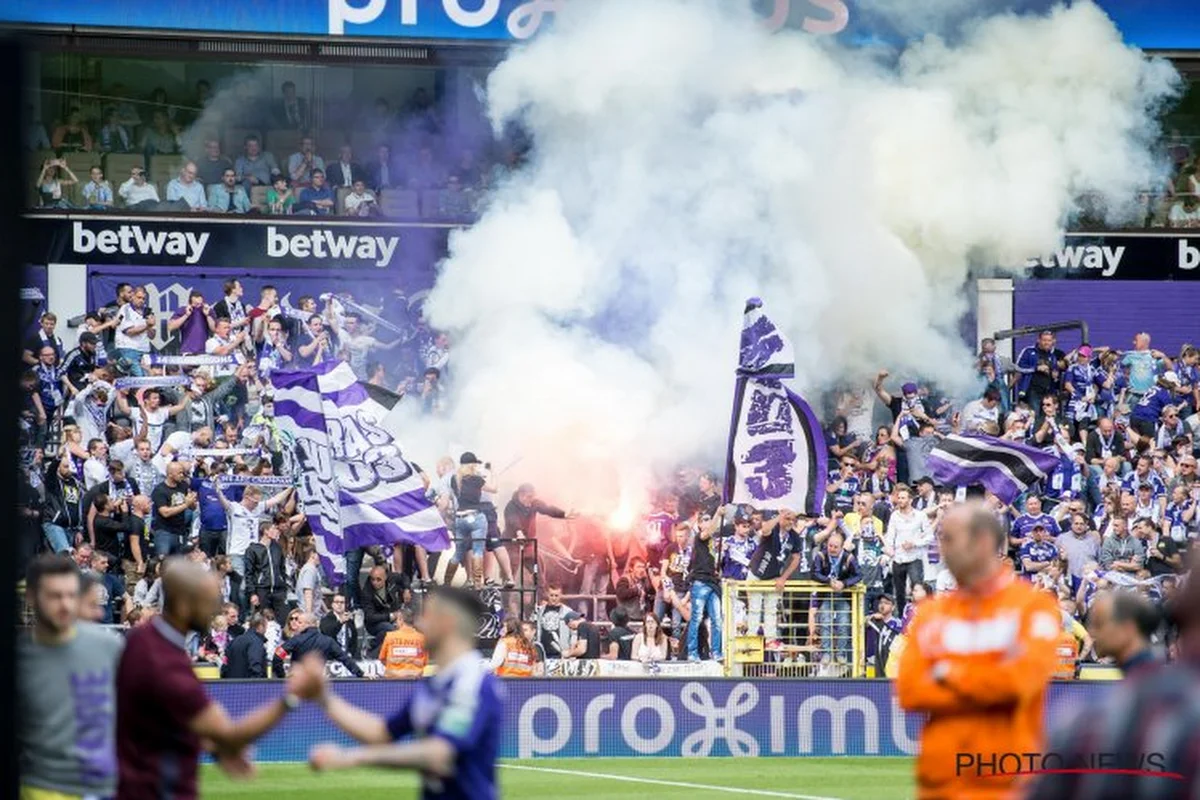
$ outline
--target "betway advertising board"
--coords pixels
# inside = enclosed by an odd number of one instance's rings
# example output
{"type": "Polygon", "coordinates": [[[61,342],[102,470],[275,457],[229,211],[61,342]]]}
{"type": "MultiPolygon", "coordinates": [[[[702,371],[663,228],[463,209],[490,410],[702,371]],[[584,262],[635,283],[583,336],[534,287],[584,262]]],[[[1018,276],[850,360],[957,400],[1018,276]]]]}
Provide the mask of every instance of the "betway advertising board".
{"type": "MultiPolygon", "coordinates": [[[[918,751],[922,715],[905,713],[897,705],[890,680],[874,680],[586,679],[546,679],[505,680],[506,705],[499,753],[504,758],[613,757],[912,756],[918,751]]],[[[257,761],[305,761],[312,746],[337,734],[322,723],[319,709],[306,706],[288,717],[255,745],[257,761]]],[[[334,683],[334,690],[351,703],[388,717],[406,703],[414,684],[401,681],[348,681],[334,683]]],[[[1100,682],[1069,682],[1053,684],[1047,696],[1048,724],[1057,725],[1088,704],[1098,702],[1112,685],[1100,682]]],[[[207,691],[237,718],[262,702],[263,682],[220,681],[207,684],[207,691]]]]}
{"type": "Polygon", "coordinates": [[[212,218],[108,216],[48,217],[27,218],[32,235],[26,241],[26,260],[35,263],[77,263],[195,267],[207,265],[258,267],[337,267],[389,269],[403,265],[432,264],[445,255],[448,230],[444,227],[387,223],[365,224],[312,217],[282,220],[239,218],[235,220],[212,218]]]}
{"type": "Polygon", "coordinates": [[[1070,234],[1055,251],[1030,258],[1026,264],[1031,277],[1056,279],[1151,280],[1200,280],[1200,229],[1190,234],[1185,231],[1158,233],[1070,234]]]}

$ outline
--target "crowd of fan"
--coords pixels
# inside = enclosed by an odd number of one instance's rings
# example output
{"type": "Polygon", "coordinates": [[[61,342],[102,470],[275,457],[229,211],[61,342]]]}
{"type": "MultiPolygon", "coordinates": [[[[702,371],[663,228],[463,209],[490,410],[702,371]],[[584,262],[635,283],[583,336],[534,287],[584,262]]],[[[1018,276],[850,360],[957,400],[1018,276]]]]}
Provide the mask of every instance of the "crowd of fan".
{"type": "Polygon", "coordinates": [[[289,479],[289,450],[272,420],[271,371],[343,358],[363,381],[392,390],[427,414],[439,413],[450,356],[448,341],[416,320],[409,335],[376,338],[376,312],[335,296],[299,298],[298,307],[280,306],[275,289],[264,286],[257,306],[243,302],[240,282],[230,280],[217,303],[195,292],[167,324],[174,353],[213,355],[221,363],[186,368],[178,386],[139,387],[136,378],[161,376],[149,335],[157,326],[141,288],[122,284],[114,304],[89,315],[75,347],[66,352],[53,314],[44,314],[23,355],[25,466],[20,510],[27,544],[71,554],[89,574],[89,597],[97,620],[135,626],[162,605],[156,572],[161,558],[178,552],[206,563],[224,577],[228,610],[193,647],[198,657],[226,662],[226,645],[248,614],[254,635],[327,648],[353,672],[354,657],[375,655],[388,634],[399,629],[430,581],[465,582],[482,590],[533,584],[531,556],[514,541],[538,537],[543,601],[523,626],[516,603],[496,605],[508,629],[498,659],[627,658],[650,662],[723,657],[724,621],[738,633],[763,636],[769,661],[801,651],[844,672],[852,661],[851,593],[863,593],[869,615],[867,656],[880,656],[925,595],[954,588],[952,575],[938,563],[937,532],[942,517],[964,494],[931,481],[925,461],[940,437],[952,432],[980,432],[1026,442],[1058,455],[1058,468],[1010,506],[989,493],[984,501],[1009,530],[1009,558],[1016,572],[1059,596],[1065,631],[1076,633],[1086,654],[1088,603],[1104,587],[1120,587],[1167,603],[1197,551],[1199,484],[1196,478],[1196,411],[1200,404],[1200,357],[1190,345],[1173,357],[1151,348],[1149,335],[1139,334],[1129,352],[1083,346],[1064,354],[1047,331],[1012,362],[985,340],[978,359],[981,394],[963,404],[915,381],[889,390],[888,374],[830,397],[827,442],[831,464],[826,507],[819,517],[723,504],[716,475],[683,468],[655,492],[649,515],[624,531],[589,521],[539,526],[539,518],[576,519],[522,484],[501,510],[490,468],[471,453],[443,458],[422,478],[457,541],[443,559],[409,546],[348,553],[347,574],[368,579],[336,585],[324,573],[289,479]],[[749,579],[774,584],[733,602],[734,620],[722,620],[722,584],[749,579]],[[824,585],[798,604],[785,598],[798,580],[824,585]]]}
{"type": "Polygon", "coordinates": [[[91,119],[79,107],[72,107],[50,134],[39,121],[29,120],[25,139],[29,151],[46,152],[35,180],[40,207],[105,211],[118,205],[133,211],[292,214],[370,217],[408,215],[451,219],[469,217],[476,211],[484,193],[519,163],[521,147],[511,147],[487,163],[473,148],[451,144],[444,134],[444,121],[427,91],[419,88],[399,112],[386,99],[378,98],[369,112],[341,117],[353,121],[356,142],[369,142],[369,152],[355,152],[347,132],[325,134],[326,141],[318,141],[309,105],[290,80],[281,86],[278,100],[214,104],[208,82],[200,81],[187,105],[171,105],[162,89],[155,89],[145,103],[133,103],[119,84],[91,119]],[[392,189],[411,194],[420,207],[386,206],[382,197],[392,189]],[[223,153],[223,129],[245,132],[237,143],[241,153],[223,153]],[[150,179],[151,163],[169,163],[173,177],[159,185],[150,179]]]}
{"type": "MultiPolygon", "coordinates": [[[[825,513],[818,518],[721,506],[716,476],[686,471],[660,495],[644,534],[613,532],[605,543],[563,557],[573,570],[550,569],[551,593],[541,613],[541,646],[548,657],[695,658],[721,655],[721,583],[728,580],[776,581],[775,592],[755,592],[733,605],[735,632],[763,635],[769,660],[801,650],[844,675],[852,653],[849,589],[860,585],[869,617],[865,653],[882,673],[890,647],[925,596],[955,589],[953,577],[940,563],[936,536],[947,511],[966,497],[959,489],[934,485],[925,459],[941,438],[952,432],[976,432],[1024,442],[1058,455],[1058,468],[1010,505],[989,492],[983,500],[1010,533],[1006,559],[1017,573],[1058,596],[1066,639],[1074,638],[1077,658],[1093,657],[1086,624],[1092,600],[1106,587],[1139,592],[1163,607],[1176,596],[1182,575],[1200,553],[1200,483],[1196,477],[1200,389],[1200,357],[1190,344],[1173,357],[1151,348],[1149,334],[1139,334],[1128,351],[1082,346],[1067,354],[1056,348],[1054,333],[1045,332],[1014,361],[997,355],[994,341],[984,340],[977,364],[982,393],[964,405],[914,381],[889,391],[886,372],[880,372],[872,392],[865,387],[845,390],[831,404],[827,442],[831,465],[825,513]],[[614,592],[613,629],[628,647],[614,650],[561,596],[614,592]],[[662,652],[633,642],[638,620],[650,631],[666,631],[662,652]],[[828,588],[788,603],[786,582],[813,581],[828,588]]],[[[1165,621],[1156,641],[1165,654],[1173,644],[1165,621]]]]}

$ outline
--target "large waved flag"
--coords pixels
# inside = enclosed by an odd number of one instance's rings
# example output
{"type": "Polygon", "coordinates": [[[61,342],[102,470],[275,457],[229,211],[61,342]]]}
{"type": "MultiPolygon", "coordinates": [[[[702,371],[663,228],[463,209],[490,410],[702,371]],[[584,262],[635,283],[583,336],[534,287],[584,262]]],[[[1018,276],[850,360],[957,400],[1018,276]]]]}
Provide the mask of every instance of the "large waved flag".
{"type": "Polygon", "coordinates": [[[793,350],[787,339],[762,310],[762,301],[753,297],[746,302],[725,476],[724,497],[727,502],[750,504],[757,509],[776,510],[784,508],[818,517],[823,511],[827,473],[826,444],[818,421],[809,404],[784,384],[795,375],[793,350]]]}
{"type": "Polygon", "coordinates": [[[1034,483],[1044,479],[1059,466],[1059,456],[1016,442],[980,434],[953,434],[943,438],[927,455],[926,466],[934,481],[944,486],[959,487],[982,485],[1007,503],[1011,503],[1034,483]]]}
{"type": "Polygon", "coordinates": [[[300,497],[321,557],[336,575],[344,573],[343,552],[372,545],[416,544],[432,552],[449,548],[450,540],[441,516],[427,498],[421,477],[404,458],[400,448],[385,422],[398,397],[359,383],[350,367],[344,362],[329,362],[310,370],[274,372],[269,376],[274,387],[274,415],[280,430],[294,445],[300,497]]]}

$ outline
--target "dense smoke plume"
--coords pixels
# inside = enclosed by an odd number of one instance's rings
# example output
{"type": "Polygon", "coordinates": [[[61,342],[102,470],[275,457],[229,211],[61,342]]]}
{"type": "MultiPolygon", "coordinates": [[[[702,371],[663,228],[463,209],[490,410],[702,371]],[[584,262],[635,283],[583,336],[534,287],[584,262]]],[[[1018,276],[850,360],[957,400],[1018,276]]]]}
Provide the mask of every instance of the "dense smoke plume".
{"type": "Polygon", "coordinates": [[[593,0],[569,4],[551,31],[512,53],[487,82],[489,113],[496,128],[518,119],[536,142],[530,164],[498,190],[481,222],[451,239],[451,255],[427,306],[432,323],[454,335],[455,397],[449,427],[460,441],[502,463],[520,455],[519,473],[564,502],[601,510],[641,503],[653,468],[698,456],[717,466],[727,431],[742,301],[757,294],[796,344],[799,391],[812,394],[840,379],[865,379],[881,366],[962,387],[968,378],[968,353],[955,331],[964,306],[962,287],[974,265],[1013,266],[1054,247],[1079,195],[1088,192],[1118,211],[1161,173],[1152,155],[1156,112],[1176,88],[1173,68],[1126,47],[1105,15],[1087,1],[1036,16],[1000,16],[957,30],[953,46],[930,36],[888,61],[799,32],[768,33],[741,4],[714,0],[593,0]]]}

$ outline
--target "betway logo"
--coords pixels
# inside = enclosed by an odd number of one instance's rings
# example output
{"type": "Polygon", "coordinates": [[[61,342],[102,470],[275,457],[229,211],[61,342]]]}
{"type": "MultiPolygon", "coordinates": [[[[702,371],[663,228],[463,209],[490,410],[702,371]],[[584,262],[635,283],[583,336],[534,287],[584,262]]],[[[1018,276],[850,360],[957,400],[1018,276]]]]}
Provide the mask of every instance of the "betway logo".
{"type": "Polygon", "coordinates": [[[1118,269],[1126,249],[1124,246],[1114,247],[1094,245],[1066,246],[1051,254],[1027,260],[1027,266],[1033,268],[1040,267],[1050,269],[1080,269],[1099,270],[1102,276],[1111,277],[1118,269]]]}
{"type": "Polygon", "coordinates": [[[267,256],[271,258],[281,258],[289,255],[296,258],[323,258],[372,260],[377,267],[388,266],[399,244],[399,236],[349,235],[339,234],[327,229],[314,229],[309,233],[290,234],[279,231],[275,226],[267,226],[267,256]]]}
{"type": "Polygon", "coordinates": [[[84,255],[97,251],[104,254],[149,255],[164,255],[184,256],[185,264],[199,263],[211,234],[174,231],[146,231],[139,225],[122,225],[115,229],[92,231],[84,227],[83,222],[75,221],[72,230],[72,247],[75,254],[84,255]]]}

